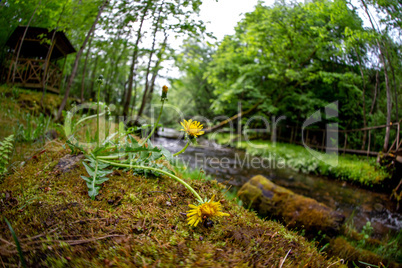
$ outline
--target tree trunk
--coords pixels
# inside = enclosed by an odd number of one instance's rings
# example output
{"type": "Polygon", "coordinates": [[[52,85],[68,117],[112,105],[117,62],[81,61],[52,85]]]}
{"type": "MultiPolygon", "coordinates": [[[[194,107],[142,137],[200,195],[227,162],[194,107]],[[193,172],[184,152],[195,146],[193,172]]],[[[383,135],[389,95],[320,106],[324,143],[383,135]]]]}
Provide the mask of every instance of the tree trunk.
{"type": "MultiPolygon", "coordinates": [[[[366,87],[365,78],[363,70],[363,67],[359,53],[357,51],[359,65],[360,73],[362,78],[363,88],[363,102],[362,106],[363,112],[363,118],[364,128],[368,127],[367,126],[366,108],[365,105],[365,97],[366,87]]],[[[363,136],[361,150],[364,150],[367,137],[367,131],[363,131],[363,136]]]]}
{"type": "MultiPolygon", "coordinates": [[[[108,79],[106,87],[106,103],[108,104],[110,103],[111,95],[111,90],[112,84],[111,86],[111,81],[116,80],[114,77],[116,73],[118,66],[125,52],[127,47],[127,43],[125,42],[124,41],[123,48],[119,56],[114,60],[113,58],[113,64],[112,62],[111,67],[110,74],[108,75],[108,79]]],[[[120,37],[120,35],[119,34],[117,38],[116,39],[116,43],[120,37]]]]}
{"type": "Polygon", "coordinates": [[[55,36],[57,31],[57,26],[54,30],[51,41],[51,44],[48,50],[45,60],[43,73],[42,82],[42,95],[40,103],[40,106],[43,107],[43,103],[46,91],[46,79],[47,81],[46,75],[47,77],[48,62],[50,59],[51,54],[53,50],[55,44],[54,43],[55,36]]]}
{"type": "Polygon", "coordinates": [[[81,83],[81,93],[80,100],[81,98],[81,103],[83,103],[84,99],[85,84],[85,80],[86,70],[88,60],[91,50],[92,46],[91,48],[92,41],[94,37],[94,32],[93,32],[89,41],[88,46],[88,47],[85,59],[82,76],[81,83]]]}
{"type": "Polygon", "coordinates": [[[42,91],[43,91],[40,103],[41,107],[43,107],[43,103],[46,91],[46,83],[47,77],[46,79],[48,68],[48,63],[50,60],[51,55],[53,51],[54,46],[55,46],[54,41],[57,30],[63,14],[64,13],[67,2],[66,2],[63,7],[62,12],[61,12],[52,36],[51,42],[51,46],[49,47],[45,60],[44,72],[43,76],[42,85],[42,91]]]}
{"type": "Polygon", "coordinates": [[[134,92],[133,101],[130,105],[131,108],[130,109],[129,114],[133,116],[134,118],[134,110],[136,106],[137,96],[137,80],[135,80],[134,85],[134,92]]]}
{"type": "Polygon", "coordinates": [[[160,50],[157,57],[158,58],[157,62],[156,62],[152,72],[152,76],[149,88],[149,93],[147,99],[147,103],[151,103],[152,101],[153,94],[155,85],[155,82],[159,72],[159,67],[162,61],[162,56],[167,44],[167,37],[168,37],[165,32],[165,37],[160,50]]]}
{"type": "Polygon", "coordinates": [[[153,33],[153,40],[151,49],[148,61],[145,78],[145,87],[144,91],[140,108],[138,112],[136,122],[138,118],[140,118],[144,110],[148,98],[147,96],[149,88],[149,83],[148,79],[150,72],[150,67],[152,62],[152,58],[154,53],[156,41],[156,35],[159,27],[160,15],[162,10],[162,6],[159,10],[158,17],[157,16],[155,27],[153,33]]]}
{"type": "Polygon", "coordinates": [[[79,60],[82,54],[86,44],[88,42],[89,38],[94,30],[97,23],[100,17],[102,12],[106,6],[108,2],[109,1],[105,0],[100,8],[96,18],[83,43],[80,49],[77,53],[70,78],[67,85],[65,95],[63,99],[57,114],[56,119],[58,121],[61,117],[62,112],[67,102],[67,101],[71,87],[77,71],[79,60]]]}
{"type": "Polygon", "coordinates": [[[129,112],[129,109],[131,101],[133,87],[133,83],[135,75],[136,75],[135,72],[134,72],[139,50],[138,47],[140,40],[142,36],[142,28],[147,12],[149,8],[149,3],[151,2],[147,2],[147,4],[144,10],[140,21],[140,25],[138,30],[137,33],[137,37],[133,52],[132,61],[130,68],[130,73],[129,77],[127,93],[124,99],[123,114],[123,116],[127,116],[129,112]]]}
{"type": "MultiPolygon", "coordinates": [[[[379,49],[380,53],[379,52],[380,59],[383,65],[385,79],[386,85],[386,90],[387,106],[386,131],[384,139],[383,152],[387,152],[388,148],[390,133],[391,113],[392,107],[391,92],[389,83],[389,79],[388,75],[387,66],[384,55],[382,46],[381,46],[379,41],[377,38],[376,42],[379,49]]],[[[370,22],[373,29],[373,30],[377,31],[372,20],[368,10],[368,8],[364,1],[365,0],[361,0],[362,3],[365,9],[365,11],[368,17],[370,22]]]]}
{"type": "MultiPolygon", "coordinates": [[[[391,93],[390,88],[388,75],[387,68],[384,56],[382,52],[380,50],[380,56],[383,63],[385,80],[386,84],[386,88],[387,108],[387,113],[386,126],[387,124],[385,137],[384,139],[383,152],[387,152],[388,148],[390,134],[390,130],[391,116],[392,106],[391,93]]],[[[380,45],[378,41],[377,40],[378,45],[380,45]]]]}
{"type": "Polygon", "coordinates": [[[19,46],[16,57],[14,64],[13,72],[12,77],[12,84],[14,84],[15,80],[15,74],[17,66],[17,64],[19,57],[22,46],[24,40],[29,27],[34,16],[37,10],[41,3],[41,1],[40,0],[32,15],[27,25],[21,40],[19,46]]]}
{"type": "Polygon", "coordinates": [[[94,99],[95,95],[94,97],[95,93],[94,89],[95,77],[96,73],[98,64],[99,55],[97,55],[95,60],[94,67],[91,74],[91,81],[90,92],[89,94],[91,99],[94,99]]]}
{"type": "Polygon", "coordinates": [[[374,94],[372,103],[369,114],[370,116],[373,113],[377,97],[379,82],[379,73],[380,72],[376,71],[376,82],[374,90],[374,94]]]}
{"type": "MultiPolygon", "coordinates": [[[[390,56],[387,48],[385,48],[386,57],[391,71],[393,84],[395,97],[395,101],[396,117],[396,121],[399,122],[399,118],[398,103],[398,99],[397,88],[395,78],[395,73],[393,65],[392,65],[390,56]]],[[[384,45],[385,47],[385,42],[384,45]]]]}

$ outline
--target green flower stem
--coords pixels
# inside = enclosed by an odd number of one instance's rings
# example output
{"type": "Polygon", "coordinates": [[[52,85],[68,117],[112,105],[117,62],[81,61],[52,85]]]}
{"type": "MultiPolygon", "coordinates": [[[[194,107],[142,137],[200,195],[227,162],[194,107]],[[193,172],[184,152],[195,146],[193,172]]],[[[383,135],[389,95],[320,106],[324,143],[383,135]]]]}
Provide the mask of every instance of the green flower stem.
{"type": "MultiPolygon", "coordinates": [[[[92,189],[95,189],[96,184],[95,183],[98,169],[98,165],[99,161],[97,159],[96,164],[95,170],[94,172],[92,182],[92,189]]],[[[95,200],[95,196],[94,197],[93,195],[92,200],[95,200]]]]}
{"type": "Polygon", "coordinates": [[[97,107],[97,133],[96,131],[97,139],[97,146],[98,148],[100,143],[99,126],[99,115],[100,111],[99,108],[100,92],[100,88],[101,86],[99,82],[98,90],[97,107]]]}
{"type": "Polygon", "coordinates": [[[178,177],[163,170],[151,167],[135,165],[133,165],[118,163],[112,161],[108,161],[99,159],[100,162],[106,163],[114,166],[130,168],[134,168],[152,170],[161,173],[165,175],[174,179],[183,185],[194,194],[197,199],[201,202],[203,202],[203,201],[199,194],[188,184],[184,181],[178,177]]]}
{"type": "Polygon", "coordinates": [[[188,141],[184,148],[178,152],[174,154],[172,155],[175,156],[176,156],[184,152],[190,144],[190,141],[188,141]]]}
{"type": "Polygon", "coordinates": [[[119,159],[121,157],[127,156],[127,153],[124,153],[122,154],[109,155],[105,156],[97,156],[97,159],[119,159]]]}
{"type": "Polygon", "coordinates": [[[140,146],[143,146],[146,142],[153,134],[160,120],[162,114],[164,102],[164,100],[162,100],[162,103],[159,115],[157,120],[154,126],[154,127],[151,132],[144,141],[141,142],[140,146]]]}

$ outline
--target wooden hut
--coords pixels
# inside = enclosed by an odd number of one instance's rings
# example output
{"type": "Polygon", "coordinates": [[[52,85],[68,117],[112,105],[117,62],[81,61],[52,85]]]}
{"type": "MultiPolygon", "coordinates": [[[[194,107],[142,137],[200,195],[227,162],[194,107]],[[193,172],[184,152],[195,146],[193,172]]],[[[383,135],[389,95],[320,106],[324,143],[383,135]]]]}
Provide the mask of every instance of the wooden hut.
{"type": "Polygon", "coordinates": [[[63,70],[65,65],[67,55],[76,51],[63,32],[58,31],[54,35],[54,30],[49,32],[46,28],[33,27],[29,27],[24,37],[26,26],[18,26],[11,35],[6,44],[9,48],[8,60],[6,62],[3,72],[6,83],[24,88],[36,88],[41,89],[44,87],[51,92],[59,93],[63,70]],[[18,60],[16,59],[21,42],[22,44],[19,55],[18,60]]]}

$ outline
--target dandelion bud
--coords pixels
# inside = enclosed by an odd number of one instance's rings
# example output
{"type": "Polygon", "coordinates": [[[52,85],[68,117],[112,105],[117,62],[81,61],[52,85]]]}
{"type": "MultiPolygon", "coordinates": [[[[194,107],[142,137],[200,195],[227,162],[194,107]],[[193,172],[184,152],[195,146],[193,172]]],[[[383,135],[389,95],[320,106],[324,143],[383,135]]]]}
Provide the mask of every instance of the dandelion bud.
{"type": "Polygon", "coordinates": [[[164,100],[167,98],[168,88],[165,84],[162,88],[162,94],[161,99],[164,100]]]}
{"type": "Polygon", "coordinates": [[[103,75],[100,75],[97,80],[97,82],[99,85],[103,85],[103,78],[104,80],[103,75]]]}

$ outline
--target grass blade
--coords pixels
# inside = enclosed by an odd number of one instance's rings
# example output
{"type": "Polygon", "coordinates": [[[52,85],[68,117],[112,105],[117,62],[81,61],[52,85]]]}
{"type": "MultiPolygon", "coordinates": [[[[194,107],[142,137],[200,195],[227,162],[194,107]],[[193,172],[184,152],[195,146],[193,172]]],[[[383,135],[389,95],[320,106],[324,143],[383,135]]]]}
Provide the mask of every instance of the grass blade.
{"type": "Polygon", "coordinates": [[[24,259],[21,247],[18,239],[9,221],[4,217],[4,219],[9,228],[14,240],[16,244],[20,259],[23,267],[25,268],[27,267],[24,259]]]}

